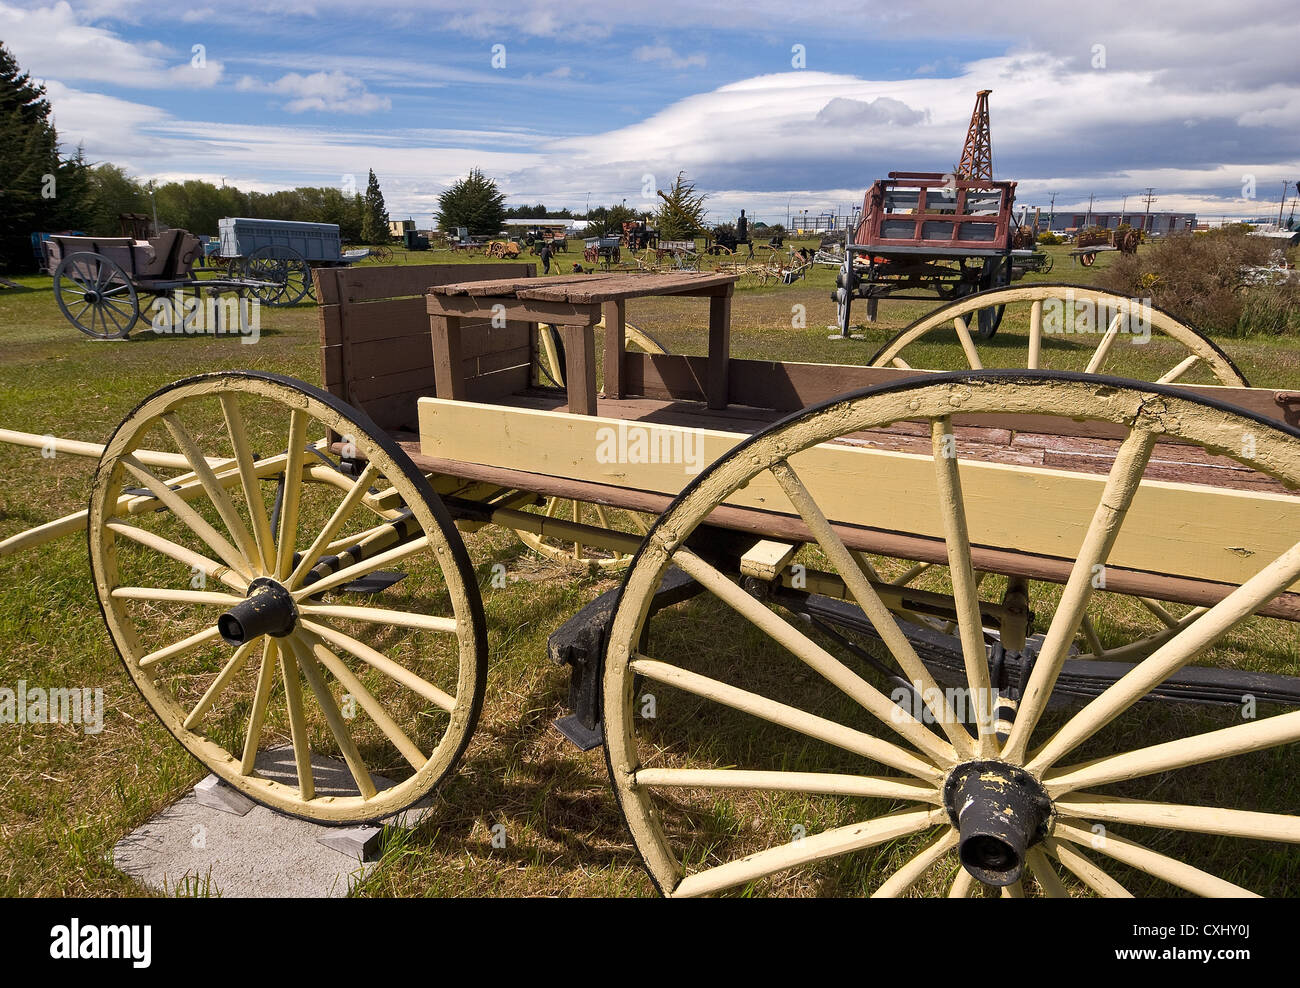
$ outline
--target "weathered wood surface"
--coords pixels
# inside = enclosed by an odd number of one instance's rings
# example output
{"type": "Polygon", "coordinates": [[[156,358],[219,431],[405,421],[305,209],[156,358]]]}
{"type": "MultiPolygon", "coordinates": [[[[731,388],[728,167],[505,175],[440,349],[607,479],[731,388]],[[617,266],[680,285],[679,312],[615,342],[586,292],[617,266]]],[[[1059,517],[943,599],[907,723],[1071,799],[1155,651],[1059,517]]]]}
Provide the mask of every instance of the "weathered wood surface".
{"type": "MultiPolygon", "coordinates": [[[[430,284],[510,273],[516,281],[532,276],[534,264],[482,264],[313,269],[319,303],[318,316],[321,340],[322,382],[327,390],[363,410],[384,429],[414,428],[417,420],[416,399],[435,392],[437,376],[425,296],[430,284]]],[[[469,400],[491,400],[528,386],[530,325],[514,320],[499,328],[479,319],[464,321],[459,377],[464,381],[463,396],[469,400]]]]}
{"type": "Polygon", "coordinates": [[[429,293],[441,296],[504,297],[550,302],[578,304],[595,304],[637,297],[728,293],[739,277],[733,274],[674,273],[669,274],[639,273],[619,273],[547,277],[534,280],[510,278],[474,282],[430,285],[429,293]]]}

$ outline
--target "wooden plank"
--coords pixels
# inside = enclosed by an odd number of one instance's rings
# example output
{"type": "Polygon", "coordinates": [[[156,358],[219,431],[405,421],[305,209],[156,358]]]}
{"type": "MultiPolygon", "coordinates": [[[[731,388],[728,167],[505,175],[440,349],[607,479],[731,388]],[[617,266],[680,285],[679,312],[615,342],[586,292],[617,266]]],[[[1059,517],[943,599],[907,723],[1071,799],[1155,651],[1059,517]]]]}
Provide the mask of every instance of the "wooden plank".
{"type": "Polygon", "coordinates": [[[422,296],[362,302],[344,302],[340,307],[345,339],[341,341],[351,345],[362,344],[411,335],[427,335],[428,327],[425,306],[422,296]]]}
{"type": "MultiPolygon", "coordinates": [[[[635,423],[635,439],[625,439],[629,424],[618,419],[423,399],[419,402],[421,446],[427,456],[675,494],[701,469],[745,438],[742,433],[683,428],[648,422],[635,423]],[[634,449],[660,451],[659,462],[632,462],[634,449]]],[[[1243,583],[1263,565],[1291,547],[1300,528],[1300,497],[1144,480],[1109,560],[1116,567],[1224,583],[1243,583]]],[[[973,544],[1066,559],[1075,557],[1104,485],[1105,477],[1046,468],[962,461],[961,478],[973,544]]],[[[830,518],[838,523],[930,538],[943,538],[943,521],[937,498],[932,457],[831,443],[804,451],[790,459],[830,518]]],[[[733,497],[736,506],[788,514],[794,511],[773,476],[761,474],[733,497]]]]}
{"type": "Polygon", "coordinates": [[[578,305],[566,302],[544,302],[516,299],[506,296],[448,296],[429,294],[426,303],[429,316],[452,315],[490,320],[503,314],[508,321],[545,322],[555,325],[593,325],[600,320],[600,306],[593,304],[578,305]]]}
{"type": "Polygon", "coordinates": [[[461,339],[460,318],[453,316],[432,316],[430,320],[435,375],[436,393],[440,398],[463,399],[466,395],[461,339]]]}
{"type": "Polygon", "coordinates": [[[623,358],[626,347],[626,300],[616,300],[602,304],[602,309],[605,326],[603,354],[604,371],[603,392],[607,397],[622,398],[625,393],[623,358]]]}
{"type": "MultiPolygon", "coordinates": [[[[399,443],[419,469],[433,474],[440,484],[454,477],[534,492],[540,495],[574,499],[653,514],[664,512],[673,500],[669,495],[618,486],[471,463],[439,459],[422,454],[418,439],[399,443]]],[[[1107,590],[1202,606],[1212,606],[1236,588],[1229,585],[1133,571],[1114,566],[1108,570],[1107,590]]],[[[905,534],[837,525],[832,526],[848,548],[910,560],[947,564],[946,548],[943,541],[905,534]]],[[[1064,584],[1069,575],[1070,561],[1023,552],[974,546],[971,555],[975,569],[1029,578],[1064,584]]],[[[710,513],[709,523],[766,538],[810,542],[814,539],[800,519],[752,509],[722,506],[710,513]]],[[[1288,592],[1266,605],[1257,614],[1300,622],[1300,594],[1288,592]]]]}
{"type": "MultiPolygon", "coordinates": [[[[513,275],[506,277],[484,278],[468,278],[451,282],[430,282],[429,292],[441,296],[510,296],[518,289],[527,287],[533,283],[525,277],[513,275]]],[[[583,280],[591,276],[583,275],[549,276],[547,280],[548,284],[559,284],[583,280]]],[[[501,267],[493,266],[499,274],[501,267]]],[[[535,274],[535,266],[531,266],[535,274]]]]}
{"type": "Polygon", "coordinates": [[[335,305],[341,300],[338,282],[338,276],[342,269],[325,267],[313,267],[311,271],[315,287],[315,293],[318,304],[322,306],[335,305]]]}
{"type": "Polygon", "coordinates": [[[496,350],[477,356],[465,358],[464,366],[467,379],[477,377],[510,367],[525,366],[530,365],[531,349],[526,340],[522,346],[506,350],[496,350]]]}
{"type": "Polygon", "coordinates": [[[358,302],[426,294],[432,286],[438,286],[454,282],[464,283],[492,278],[525,279],[535,274],[535,264],[508,264],[468,264],[399,265],[370,267],[352,267],[336,269],[339,286],[338,302],[358,302]]]}
{"type": "MultiPolygon", "coordinates": [[[[908,369],[770,361],[730,358],[728,394],[730,403],[769,408],[779,411],[794,411],[853,391],[922,376],[930,372],[908,369]]],[[[685,355],[655,356],[629,350],[624,359],[626,394],[683,400],[704,401],[704,358],[685,355]]],[[[1176,384],[1177,389],[1231,405],[1271,420],[1300,426],[1300,406],[1278,398],[1290,393],[1265,389],[1176,384]]],[[[1074,422],[1053,416],[1015,417],[1020,430],[1051,435],[1080,435],[1107,438],[1123,437],[1123,430],[1106,422],[1074,422]]],[[[1004,428],[1007,420],[984,415],[977,421],[1004,428]]]]}
{"type": "Polygon", "coordinates": [[[587,326],[561,326],[565,349],[565,381],[569,413],[577,415],[594,415],[596,411],[596,374],[594,348],[594,333],[587,326]]]}
{"type": "Polygon", "coordinates": [[[541,279],[532,285],[517,289],[516,297],[546,301],[565,301],[578,304],[589,303],[600,303],[622,299],[678,294],[704,293],[712,289],[724,289],[733,286],[740,276],[732,274],[626,274],[628,275],[595,276],[578,281],[552,285],[551,279],[541,279]]]}
{"type": "Polygon", "coordinates": [[[466,358],[476,357],[503,350],[508,350],[528,345],[529,335],[529,324],[524,322],[508,322],[503,326],[493,326],[489,323],[464,318],[462,322],[462,355],[466,358]]]}
{"type": "Polygon", "coordinates": [[[729,401],[729,362],[730,338],[731,299],[730,295],[710,298],[709,303],[709,334],[707,380],[706,388],[709,408],[717,409],[725,407],[729,401]]]}
{"type": "Polygon", "coordinates": [[[482,374],[465,382],[465,394],[467,402],[492,402],[528,388],[530,381],[531,366],[525,365],[506,368],[487,374],[482,374]]]}

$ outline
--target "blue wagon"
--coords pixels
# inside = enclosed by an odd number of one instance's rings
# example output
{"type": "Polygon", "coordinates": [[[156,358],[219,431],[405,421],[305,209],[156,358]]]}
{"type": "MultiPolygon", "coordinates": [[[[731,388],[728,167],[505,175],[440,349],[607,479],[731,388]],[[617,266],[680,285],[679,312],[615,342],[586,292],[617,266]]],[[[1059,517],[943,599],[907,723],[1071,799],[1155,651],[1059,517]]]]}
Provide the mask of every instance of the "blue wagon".
{"type": "Polygon", "coordinates": [[[344,266],[364,259],[371,253],[365,249],[342,251],[338,224],[243,218],[224,218],[219,221],[219,255],[227,264],[231,273],[254,281],[271,283],[282,287],[257,295],[265,304],[282,306],[292,305],[315,293],[310,270],[315,266],[344,266]]]}

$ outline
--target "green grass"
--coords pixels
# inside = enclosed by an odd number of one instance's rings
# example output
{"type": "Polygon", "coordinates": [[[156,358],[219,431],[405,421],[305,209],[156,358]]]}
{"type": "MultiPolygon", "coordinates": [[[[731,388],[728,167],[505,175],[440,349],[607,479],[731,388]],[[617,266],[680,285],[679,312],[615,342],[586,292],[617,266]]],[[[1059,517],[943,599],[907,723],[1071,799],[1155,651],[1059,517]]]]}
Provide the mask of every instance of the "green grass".
{"type": "MultiPolygon", "coordinates": [[[[365,895],[622,895],[650,893],[609,790],[601,752],[576,753],[550,726],[565,710],[569,673],[545,660],[546,637],[582,605],[616,584],[617,576],[574,573],[535,558],[507,531],[487,528],[467,539],[486,604],[492,655],[484,717],[459,773],[441,792],[426,823],[415,831],[386,834],[381,865],[353,891],[365,895]],[[493,563],[505,563],[511,581],[495,590],[488,577],[493,563]],[[492,848],[491,827],[505,825],[508,846],[492,848]]],[[[59,725],[0,726],[0,895],[132,895],[140,888],[111,867],[112,844],[199,781],[206,772],[171,739],[130,685],[105,632],[91,585],[84,537],[74,536],[0,563],[0,684],[103,687],[106,727],[97,736],[59,725]]],[[[139,328],[132,343],[91,343],[62,319],[45,276],[23,276],[18,290],[0,288],[0,427],[102,442],[139,399],[169,382],[198,372],[242,368],[276,371],[314,383],[320,380],[316,311],[312,304],[263,311],[261,341],[251,347],[231,338],[157,336],[139,328]]],[[[860,364],[903,325],[934,307],[931,302],[884,302],[878,323],[862,328],[863,341],[831,341],[833,269],[820,268],[792,286],[743,287],[733,305],[733,354],[741,357],[860,364]]],[[[0,538],[85,507],[94,461],[6,447],[0,478],[0,538]]],[[[664,692],[657,729],[674,757],[735,757],[736,750],[775,766],[818,757],[827,769],[835,762],[805,746],[791,751],[788,736],[701,709],[698,701],[664,692]]],[[[747,827],[758,835],[847,822],[854,805],[793,795],[758,797],[724,793],[683,814],[700,858],[747,827]]],[[[664,641],[698,649],[702,668],[743,677],[748,668],[781,668],[769,645],[702,602],[664,613],[664,641]]],[[[1293,767],[1285,758],[1264,754],[1207,771],[1178,801],[1223,796],[1223,804],[1294,810],[1293,767]]],[[[706,352],[701,305],[656,298],[631,303],[628,318],[679,354],[706,352]]],[[[1271,337],[1221,342],[1254,385],[1292,388],[1300,377],[1300,346],[1271,337]]],[[[915,839],[885,845],[783,890],[845,892],[869,888],[919,846],[915,839]]],[[[1297,673],[1296,636],[1269,623],[1246,628],[1225,652],[1228,662],[1297,673]]],[[[1225,719],[1223,712],[1145,712],[1094,742],[1102,748],[1170,736],[1225,719]]],[[[1157,377],[1180,359],[1175,348],[1156,342],[1115,348],[1111,370],[1157,377]]],[[[1259,867],[1274,892],[1296,888],[1297,856],[1261,846],[1238,878],[1259,867]]],[[[947,332],[907,353],[913,367],[963,368],[961,353],[947,332]]],[[[1010,313],[984,362],[992,367],[1024,350],[1028,312],[1010,313]]],[[[1082,369],[1092,347],[1075,339],[1050,341],[1048,366],[1082,369]]],[[[1101,614],[1102,636],[1120,641],[1137,619],[1120,603],[1101,614]]],[[[1088,282],[1099,269],[1072,268],[1065,248],[1055,248],[1056,271],[1040,280],[1088,282]]],[[[398,263],[481,262],[481,258],[398,253],[398,263]]],[[[814,697],[820,713],[853,717],[840,698],[823,691],[814,697]]],[[[202,877],[168,892],[175,895],[219,895],[222,891],[202,877]]],[[[1226,840],[1208,841],[1210,858],[1228,863],[1241,848],[1226,840]]],[[[1055,591],[1046,587],[1034,607],[1050,614],[1055,591]]],[[[560,258],[566,272],[577,254],[560,258]]]]}

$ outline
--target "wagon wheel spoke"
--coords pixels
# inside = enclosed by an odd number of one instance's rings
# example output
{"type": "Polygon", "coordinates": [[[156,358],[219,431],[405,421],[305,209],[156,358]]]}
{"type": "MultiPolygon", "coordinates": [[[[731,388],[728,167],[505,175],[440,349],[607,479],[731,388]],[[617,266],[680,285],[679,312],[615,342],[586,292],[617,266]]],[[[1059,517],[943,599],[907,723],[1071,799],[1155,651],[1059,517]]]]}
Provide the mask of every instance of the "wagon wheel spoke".
{"type": "Polygon", "coordinates": [[[965,319],[958,315],[953,322],[962,350],[971,370],[982,370],[982,364],[965,319]]]}
{"type": "Polygon", "coordinates": [[[1000,887],[1000,898],[1025,898],[1022,882],[1018,880],[1009,885],[1000,887]]]}
{"type": "Polygon", "coordinates": [[[119,534],[201,573],[206,577],[216,579],[241,592],[246,590],[248,583],[238,572],[223,564],[136,525],[120,521],[107,522],[105,527],[114,533],[119,534]]]}
{"type": "Polygon", "coordinates": [[[1196,354],[1192,354],[1176,365],[1158,379],[1157,382],[1162,384],[1173,383],[1180,379],[1184,374],[1197,364],[1201,359],[1200,355],[1196,354]]]}
{"type": "Polygon", "coordinates": [[[145,601],[168,601],[184,603],[203,604],[228,608],[240,602],[243,598],[217,592],[151,587],[119,587],[113,589],[111,595],[116,598],[145,601]]]}
{"type": "Polygon", "coordinates": [[[196,705],[192,709],[183,723],[184,728],[191,730],[197,725],[219,696],[229,685],[236,675],[242,671],[257,645],[257,640],[252,640],[238,647],[196,705]]]}
{"type": "Polygon", "coordinates": [[[1124,312],[1117,312],[1110,322],[1106,331],[1085,368],[1085,373],[1095,374],[1100,372],[1102,366],[1109,354],[1125,317],[1124,312]]]}
{"type": "Polygon", "coordinates": [[[1026,856],[1026,861],[1034,878],[1044,895],[1050,898],[1068,898],[1069,894],[1044,852],[1038,846],[1030,849],[1026,856]]]}
{"type": "Polygon", "coordinates": [[[301,491],[300,477],[302,472],[307,416],[301,409],[295,409],[291,412],[288,434],[284,492],[279,515],[279,526],[276,536],[276,549],[275,576],[283,581],[290,575],[296,542],[301,491]]]}
{"type": "Polygon", "coordinates": [[[133,456],[129,455],[123,458],[123,466],[139,481],[211,550],[217,554],[228,566],[246,580],[252,579],[255,573],[251,571],[245,556],[237,549],[167,484],[156,477],[133,456]]]}
{"type": "MultiPolygon", "coordinates": [[[[850,553],[787,460],[773,466],[771,471],[829,559],[909,680],[918,689],[923,700],[943,729],[955,751],[965,755],[973,750],[972,741],[955,714],[945,693],[939,689],[931,674],[881,598],[868,581],[861,566],[871,564],[863,557],[850,553]]],[[[953,752],[934,747],[925,749],[932,757],[953,758],[953,752]]],[[[893,717],[897,719],[899,709],[895,704],[893,717]]]]}
{"type": "Polygon", "coordinates": [[[816,861],[857,851],[918,832],[946,820],[945,810],[922,807],[906,809],[871,820],[829,830],[694,873],[682,879],[672,894],[676,897],[690,897],[714,893],[816,861]]]}
{"type": "Polygon", "coordinates": [[[428,758],[388,713],[382,705],[338,656],[319,639],[311,635],[303,635],[304,645],[357,702],[413,768],[420,769],[428,758]]]}
{"type": "Polygon", "coordinates": [[[138,665],[143,668],[148,668],[161,662],[188,654],[213,641],[220,635],[216,625],[202,630],[138,658],[138,665]]]}
{"type": "Polygon", "coordinates": [[[1100,758],[1096,760],[1045,772],[1044,783],[1050,793],[1059,796],[1076,790],[1193,766],[1300,740],[1300,710],[1221,729],[1100,758]]]}
{"type": "Polygon", "coordinates": [[[968,687],[975,702],[978,752],[987,757],[996,751],[997,740],[993,729],[991,687],[976,574],[973,568],[965,504],[961,488],[955,438],[950,417],[932,422],[932,445],[940,507],[942,512],[948,561],[968,687]]]}
{"type": "Polygon", "coordinates": [[[253,533],[257,550],[256,558],[262,560],[263,571],[268,571],[273,564],[274,541],[261,492],[259,479],[255,471],[253,458],[242,413],[236,395],[223,393],[219,398],[226,427],[238,468],[244,496],[253,525],[253,533]]]}
{"type": "Polygon", "coordinates": [[[1059,811],[1073,816],[1093,820],[1188,832],[1295,843],[1300,842],[1300,817],[1292,815],[1166,803],[1085,792],[1074,792],[1055,801],[1059,811]]]}
{"type": "Polygon", "coordinates": [[[281,672],[284,685],[285,701],[289,721],[292,747],[301,797],[306,801],[314,798],[314,776],[299,669],[293,639],[287,639],[278,649],[281,672]]]}
{"type": "Polygon", "coordinates": [[[304,619],[301,623],[302,628],[327,644],[346,652],[418,694],[443,711],[450,712],[456,707],[454,698],[435,685],[374,649],[340,631],[320,623],[304,619]]]}
{"type": "Polygon", "coordinates": [[[1098,894],[1106,897],[1133,898],[1132,894],[1090,859],[1075,848],[1072,844],[1055,840],[1050,837],[1044,840],[1043,845],[1048,853],[1059,861],[1064,868],[1098,894]]]}
{"type": "MultiPolygon", "coordinates": [[[[1054,765],[1060,758],[1092,736],[1152,689],[1187,664],[1199,653],[1213,644],[1242,620],[1290,586],[1300,577],[1300,544],[1299,542],[1194,620],[1080,710],[1033,754],[1028,763],[1032,770],[1042,772],[1054,765]]],[[[1268,718],[1252,727],[1293,716],[1288,714],[1268,718]]]]}
{"type": "Polygon", "coordinates": [[[758,791],[793,792],[872,797],[937,803],[940,799],[933,787],[900,777],[861,776],[829,773],[781,771],[754,771],[731,769],[642,768],[635,772],[637,785],[656,787],[740,789],[758,791]]]}
{"type": "Polygon", "coordinates": [[[673,562],[710,592],[870,713],[879,721],[895,731],[937,764],[951,764],[955,759],[953,747],[935,735],[909,712],[881,693],[841,661],[747,593],[718,570],[687,549],[681,547],[673,556],[673,562]]]}
{"type": "Polygon", "coordinates": [[[212,504],[246,560],[259,560],[261,556],[252,537],[239,515],[225,488],[216,477],[205,454],[174,412],[162,415],[162,421],[199,481],[212,504]]]}
{"type": "MultiPolygon", "coordinates": [[[[295,599],[314,597],[360,578],[371,572],[385,567],[426,549],[429,543],[428,536],[420,536],[362,561],[343,568],[331,575],[304,587],[300,587],[291,591],[295,599]]],[[[288,557],[292,560],[292,551],[288,557]]]]}
{"type": "Polygon", "coordinates": [[[289,640],[299,668],[312,690],[351,775],[362,797],[369,800],[377,791],[369,770],[363,759],[336,703],[321,675],[320,666],[313,654],[297,637],[289,640]]]}
{"type": "Polygon", "coordinates": [[[279,656],[279,646],[277,640],[268,636],[263,639],[263,652],[247,726],[240,767],[240,774],[247,776],[253,772],[270,696],[275,667],[279,656]]]}
{"type": "Polygon", "coordinates": [[[936,837],[922,850],[915,855],[873,893],[873,898],[895,898],[906,892],[940,860],[956,847],[958,839],[957,831],[949,827],[936,837]]]}
{"type": "Polygon", "coordinates": [[[975,890],[976,879],[967,871],[963,868],[959,867],[949,890],[948,897],[953,898],[969,898],[975,890]]]}
{"type": "Polygon", "coordinates": [[[1081,821],[1072,822],[1061,820],[1056,823],[1053,833],[1056,838],[1092,847],[1100,853],[1159,878],[1196,895],[1212,897],[1257,897],[1255,893],[1186,863],[1152,850],[1146,846],[1109,832],[1099,837],[1081,821]]]}
{"type": "Polygon", "coordinates": [[[885,740],[757,694],[649,657],[639,656],[631,662],[631,670],[650,680],[665,684],[827,743],[839,748],[922,779],[937,780],[942,774],[939,768],[915,754],[885,740]]]}
{"type": "Polygon", "coordinates": [[[1156,441],[1157,433],[1134,428],[1121,444],[1105,483],[1102,494],[1051,621],[1017,712],[1017,716],[1003,750],[1004,757],[1014,762],[1023,759],[1031,734],[1043,712],[1082,621],[1099,572],[1104,573],[1104,566],[1138,488],[1156,441]]]}
{"type": "Polygon", "coordinates": [[[284,583],[290,589],[297,587],[323,554],[326,548],[351,517],[378,475],[378,467],[372,462],[367,465],[319,533],[310,547],[302,556],[299,562],[284,583]]]}

